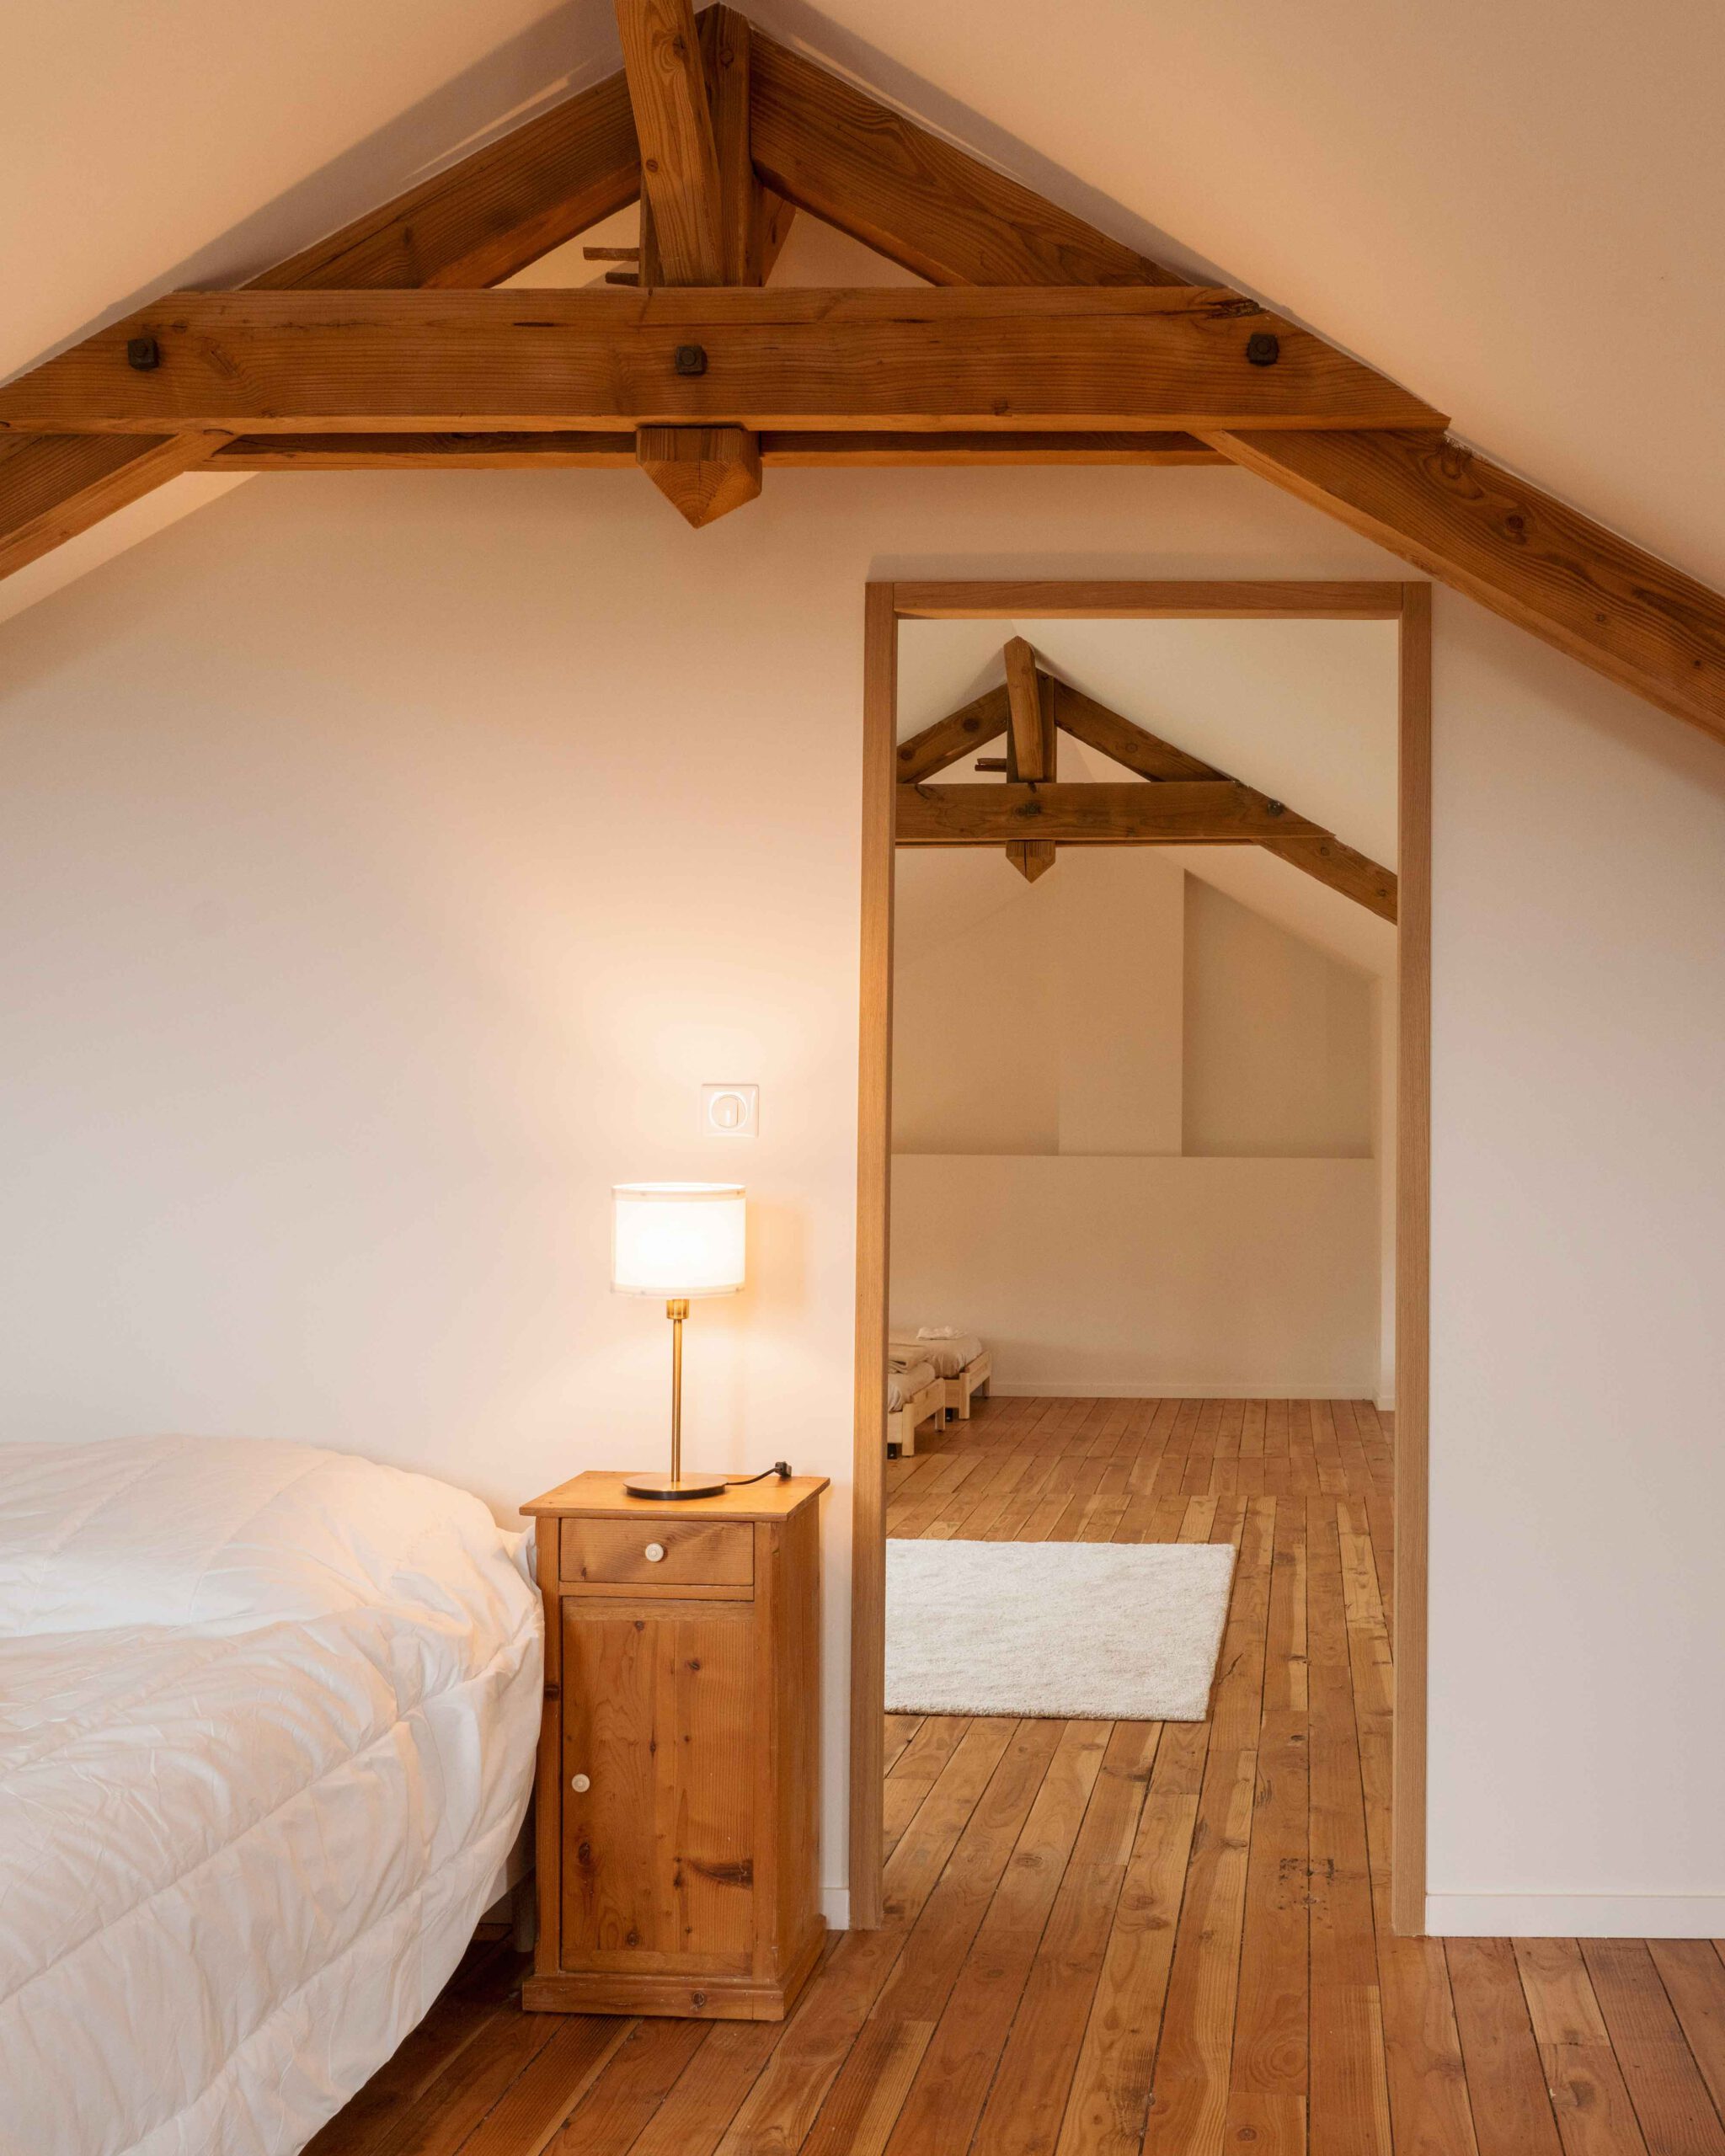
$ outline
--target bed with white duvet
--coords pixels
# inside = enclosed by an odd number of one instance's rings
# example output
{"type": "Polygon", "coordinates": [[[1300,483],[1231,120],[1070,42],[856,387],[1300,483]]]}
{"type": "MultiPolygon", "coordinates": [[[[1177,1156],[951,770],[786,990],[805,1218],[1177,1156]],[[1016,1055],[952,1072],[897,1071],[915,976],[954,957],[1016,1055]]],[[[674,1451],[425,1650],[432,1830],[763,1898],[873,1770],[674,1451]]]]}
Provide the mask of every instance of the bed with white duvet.
{"type": "Polygon", "coordinates": [[[518,1549],[478,1500],[440,1482],[339,1454],[275,1443],[164,1438],[77,1445],[0,1444],[0,2149],[7,2156],[291,2156],[394,2050],[455,1968],[522,1819],[531,1784],[542,1691],[542,1620],[518,1549]]]}

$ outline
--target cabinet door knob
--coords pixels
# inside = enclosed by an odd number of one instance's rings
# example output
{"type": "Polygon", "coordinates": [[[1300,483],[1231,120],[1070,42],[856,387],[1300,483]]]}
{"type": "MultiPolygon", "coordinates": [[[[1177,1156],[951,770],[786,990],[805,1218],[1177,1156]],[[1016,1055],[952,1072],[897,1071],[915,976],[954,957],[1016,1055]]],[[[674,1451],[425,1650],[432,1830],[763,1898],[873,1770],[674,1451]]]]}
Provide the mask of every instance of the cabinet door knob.
{"type": "Polygon", "coordinates": [[[578,1773],[572,1777],[571,1786],[574,1791],[579,1794],[587,1793],[590,1787],[590,1780],[589,1776],[584,1773],[578,1773]]]}
{"type": "Polygon", "coordinates": [[[653,1563],[661,1562],[666,1555],[665,1546],[660,1543],[655,1541],[646,1545],[644,1554],[647,1561],[653,1563]]]}

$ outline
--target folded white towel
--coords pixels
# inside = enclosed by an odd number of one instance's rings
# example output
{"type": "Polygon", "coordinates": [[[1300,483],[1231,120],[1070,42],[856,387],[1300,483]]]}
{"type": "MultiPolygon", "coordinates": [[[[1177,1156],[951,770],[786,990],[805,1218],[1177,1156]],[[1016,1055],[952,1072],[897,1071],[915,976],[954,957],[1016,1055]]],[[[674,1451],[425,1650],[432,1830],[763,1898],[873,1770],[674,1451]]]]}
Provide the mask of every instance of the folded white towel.
{"type": "Polygon", "coordinates": [[[952,1326],[920,1326],[916,1337],[921,1339],[949,1339],[958,1337],[958,1329],[952,1326]]]}

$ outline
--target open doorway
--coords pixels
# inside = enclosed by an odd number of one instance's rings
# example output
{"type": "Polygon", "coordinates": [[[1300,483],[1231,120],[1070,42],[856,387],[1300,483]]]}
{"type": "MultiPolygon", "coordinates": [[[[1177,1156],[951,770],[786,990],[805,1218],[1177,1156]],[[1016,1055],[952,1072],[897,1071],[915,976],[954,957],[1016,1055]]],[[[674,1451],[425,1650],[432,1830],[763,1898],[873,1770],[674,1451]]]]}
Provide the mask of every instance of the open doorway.
{"type": "MultiPolygon", "coordinates": [[[[1343,1676],[1362,1813],[1361,1891],[1401,1932],[1423,1929],[1423,1580],[1428,1076],[1429,591],[1423,584],[898,584],[868,590],[852,1853],[852,1923],[880,1920],[885,1767],[913,1785],[892,1790],[895,1815],[954,1745],[960,1694],[884,1721],[886,1538],[906,1577],[951,1572],[949,1557],[909,1547],[922,1537],[978,1543],[1226,1546],[1238,1556],[1220,1687],[1165,1749],[1170,1788],[1199,1779],[1213,1717],[1237,1760],[1284,1738],[1302,1761],[1310,1714],[1336,1715],[1343,1676]]],[[[1153,1788],[1155,1688],[1102,1737],[1096,1771],[1153,1788]]],[[[991,1715],[1093,1716],[1122,1695],[1077,1684],[985,1700],[991,1715]]],[[[1302,1832],[1277,1859],[1337,1867],[1302,1832]]],[[[1133,1596],[1137,1579],[1072,1593],[1133,1596]]]]}

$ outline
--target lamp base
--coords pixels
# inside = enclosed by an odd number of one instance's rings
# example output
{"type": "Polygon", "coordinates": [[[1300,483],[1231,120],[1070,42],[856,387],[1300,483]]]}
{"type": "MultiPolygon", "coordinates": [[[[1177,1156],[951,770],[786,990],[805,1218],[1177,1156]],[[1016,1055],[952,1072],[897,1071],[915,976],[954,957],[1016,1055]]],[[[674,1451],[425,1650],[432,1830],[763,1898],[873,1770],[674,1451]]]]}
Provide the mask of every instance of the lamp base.
{"type": "Polygon", "coordinates": [[[702,1498],[724,1494],[728,1486],[726,1477],[699,1473],[686,1475],[654,1474],[632,1476],[624,1482],[627,1494],[639,1498],[670,1501],[702,1498]]]}

